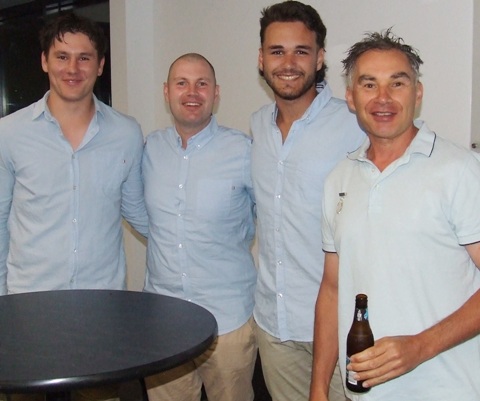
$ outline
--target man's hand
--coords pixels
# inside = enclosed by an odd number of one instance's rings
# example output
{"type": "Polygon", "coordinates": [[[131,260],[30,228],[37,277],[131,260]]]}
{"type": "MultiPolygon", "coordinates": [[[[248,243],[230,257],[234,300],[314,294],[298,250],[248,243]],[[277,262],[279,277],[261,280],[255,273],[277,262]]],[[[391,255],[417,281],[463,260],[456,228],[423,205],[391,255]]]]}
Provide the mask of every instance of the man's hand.
{"type": "Polygon", "coordinates": [[[396,337],[385,337],[376,341],[374,346],[354,355],[350,359],[351,363],[347,367],[348,370],[352,370],[356,372],[355,378],[358,380],[365,380],[363,387],[372,387],[400,376],[414,369],[425,360],[422,355],[422,347],[421,342],[417,336],[398,336],[396,337]]]}

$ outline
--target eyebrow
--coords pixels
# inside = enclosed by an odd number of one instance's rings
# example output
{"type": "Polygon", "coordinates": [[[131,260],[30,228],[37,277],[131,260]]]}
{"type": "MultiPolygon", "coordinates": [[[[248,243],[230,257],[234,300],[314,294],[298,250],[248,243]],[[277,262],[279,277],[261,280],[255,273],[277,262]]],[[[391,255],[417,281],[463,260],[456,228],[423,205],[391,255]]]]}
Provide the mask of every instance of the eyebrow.
{"type": "MultiPolygon", "coordinates": [[[[412,79],[410,75],[406,72],[402,71],[395,73],[390,76],[391,79],[400,79],[405,78],[409,80],[411,80],[412,79]]],[[[371,81],[376,81],[377,79],[373,76],[366,74],[359,76],[358,81],[358,82],[371,81]]]]}
{"type": "MultiPolygon", "coordinates": [[[[272,46],[268,46],[267,49],[272,50],[278,50],[285,49],[285,46],[283,45],[270,45],[272,46]]],[[[306,50],[310,50],[314,47],[307,45],[298,45],[294,47],[296,50],[301,49],[306,50]]]]}
{"type": "MultiPolygon", "coordinates": [[[[186,80],[190,80],[189,78],[182,76],[175,76],[171,77],[171,80],[175,81],[186,80]]],[[[203,81],[212,82],[213,80],[212,78],[208,77],[200,77],[194,80],[197,82],[198,81],[203,81]]]]}
{"type": "MultiPolygon", "coordinates": [[[[65,50],[54,50],[50,52],[52,53],[50,54],[59,55],[68,55],[74,54],[65,50]]],[[[74,53],[75,54],[73,55],[86,56],[94,56],[95,54],[95,52],[82,52],[78,53],[74,53]]]]}

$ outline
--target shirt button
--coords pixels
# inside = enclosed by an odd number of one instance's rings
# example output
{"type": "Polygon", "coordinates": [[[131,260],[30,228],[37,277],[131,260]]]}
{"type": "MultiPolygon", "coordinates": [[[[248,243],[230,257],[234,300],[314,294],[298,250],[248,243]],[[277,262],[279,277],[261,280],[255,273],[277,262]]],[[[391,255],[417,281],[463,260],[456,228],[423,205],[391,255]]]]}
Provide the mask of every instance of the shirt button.
{"type": "Polygon", "coordinates": [[[178,248],[183,248],[183,244],[179,243],[181,244],[178,244],[178,248]]]}
{"type": "Polygon", "coordinates": [[[179,184],[178,188],[179,186],[179,189],[181,189],[183,188],[183,184],[179,184]]]}
{"type": "Polygon", "coordinates": [[[74,218],[72,221],[74,223],[78,222],[76,221],[78,220],[74,218]]]}
{"type": "Polygon", "coordinates": [[[275,198],[280,199],[281,197],[281,195],[279,194],[275,196],[277,197],[275,198]]]}
{"type": "Polygon", "coordinates": [[[184,161],[185,160],[188,160],[188,156],[184,155],[186,156],[183,156],[184,161]]]}
{"type": "Polygon", "coordinates": [[[278,293],[278,296],[279,298],[283,298],[283,294],[282,293],[278,293]]]}

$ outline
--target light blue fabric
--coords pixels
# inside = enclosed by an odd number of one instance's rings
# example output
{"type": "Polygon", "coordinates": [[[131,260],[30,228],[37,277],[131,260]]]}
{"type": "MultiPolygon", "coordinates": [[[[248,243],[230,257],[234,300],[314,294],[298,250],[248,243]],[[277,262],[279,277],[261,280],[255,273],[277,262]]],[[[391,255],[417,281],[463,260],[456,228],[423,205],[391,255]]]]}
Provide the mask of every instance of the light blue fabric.
{"type": "MultiPolygon", "coordinates": [[[[325,182],[325,204],[323,222],[323,248],[329,252],[337,252],[339,256],[339,317],[339,358],[342,371],[345,376],[346,340],[352,320],[356,293],[366,293],[369,298],[369,320],[376,340],[386,336],[411,335],[419,333],[439,322],[459,308],[480,288],[480,272],[462,245],[480,241],[480,164],[472,157],[471,152],[436,135],[421,120],[414,123],[420,130],[402,156],[381,171],[365,156],[370,144],[368,138],[358,151],[353,153],[335,168],[325,182]]],[[[373,388],[365,395],[350,394],[351,400],[442,401],[459,400],[472,401],[480,399],[480,336],[476,336],[423,363],[410,372],[373,388]]]]}
{"type": "Polygon", "coordinates": [[[0,294],[46,290],[86,288],[125,289],[126,269],[122,238],[122,215],[145,235],[147,231],[147,218],[143,200],[141,174],[141,161],[143,138],[140,127],[134,119],[123,115],[95,99],[96,112],[81,145],[74,151],[49,111],[46,102],[49,92],[41,100],[0,120],[0,294]]]}
{"type": "Polygon", "coordinates": [[[153,132],[147,137],[142,166],[145,186],[145,199],[149,216],[149,238],[147,250],[147,268],[145,291],[163,294],[189,300],[208,309],[217,319],[220,334],[225,334],[243,325],[252,314],[256,272],[250,248],[254,233],[253,197],[250,170],[251,138],[240,132],[217,125],[213,116],[208,126],[189,140],[186,149],[181,148],[181,139],[173,127],[153,132]]]}
{"type": "Polygon", "coordinates": [[[323,271],[323,260],[321,228],[323,185],[325,177],[339,161],[345,158],[348,152],[357,149],[365,138],[363,131],[359,128],[355,116],[349,111],[345,102],[332,97],[331,88],[326,84],[301,118],[293,124],[284,145],[276,121],[277,108],[275,104],[265,106],[251,116],[251,127],[253,136],[252,159],[252,174],[257,205],[259,253],[259,273],[255,297],[256,302],[254,316],[259,326],[268,333],[284,341],[289,340],[309,342],[313,340],[314,307],[323,271]]]}

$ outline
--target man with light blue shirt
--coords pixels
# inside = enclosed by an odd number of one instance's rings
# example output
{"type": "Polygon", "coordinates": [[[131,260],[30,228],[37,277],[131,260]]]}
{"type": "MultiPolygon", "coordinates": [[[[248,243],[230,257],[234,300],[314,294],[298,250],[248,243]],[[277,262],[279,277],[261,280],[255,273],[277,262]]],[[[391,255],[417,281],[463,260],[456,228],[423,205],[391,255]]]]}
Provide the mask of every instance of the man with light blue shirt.
{"type": "MultiPolygon", "coordinates": [[[[143,201],[143,188],[140,169],[143,146],[143,138],[140,127],[133,118],[125,116],[99,101],[93,94],[94,81],[102,74],[105,60],[106,41],[100,26],[91,21],[68,13],[49,22],[41,33],[42,67],[49,77],[50,89],[41,100],[0,120],[0,295],[47,290],[82,289],[110,289],[121,290],[126,288],[126,268],[123,244],[122,216],[143,233],[147,233],[147,216],[143,201]]],[[[103,396],[97,390],[93,398],[109,398],[116,393],[113,389],[103,396]]]]}
{"type": "MultiPolygon", "coordinates": [[[[364,134],[344,101],[332,97],[332,91],[325,81],[324,46],[326,29],[315,9],[296,1],[288,1],[265,8],[262,13],[260,34],[261,42],[258,64],[260,72],[274,93],[275,103],[265,106],[251,116],[251,128],[253,136],[252,157],[252,176],[257,203],[259,258],[258,280],[256,289],[254,317],[258,327],[257,338],[266,383],[274,401],[308,400],[309,394],[313,346],[314,307],[323,272],[323,253],[321,247],[321,227],[323,183],[326,176],[334,166],[362,143],[364,134]]],[[[330,389],[330,401],[346,400],[338,367],[330,389]]]]}
{"type": "Polygon", "coordinates": [[[206,352],[191,362],[170,371],[147,378],[146,382],[150,401],[199,401],[203,382],[209,401],[252,401],[254,397],[252,386],[252,379],[257,350],[252,317],[256,271],[250,249],[254,234],[254,200],[250,175],[251,138],[238,131],[218,125],[212,113],[219,96],[219,90],[212,65],[201,54],[189,53],[180,57],[171,64],[167,81],[164,85],[164,95],[174,119],[174,126],[153,132],[147,137],[142,165],[145,189],[145,198],[149,219],[149,237],[147,249],[147,267],[145,291],[182,298],[198,304],[209,310],[217,320],[219,337],[206,352]]]}
{"type": "Polygon", "coordinates": [[[41,37],[42,51],[42,67],[49,77],[50,89],[41,100],[0,120],[0,294],[46,290],[88,288],[125,289],[126,269],[122,238],[122,215],[145,235],[147,226],[142,194],[143,190],[140,171],[143,140],[140,127],[134,119],[123,115],[97,100],[92,91],[97,76],[102,75],[106,42],[100,27],[95,27],[92,22],[71,14],[56,20],[46,27],[41,37]]]}

